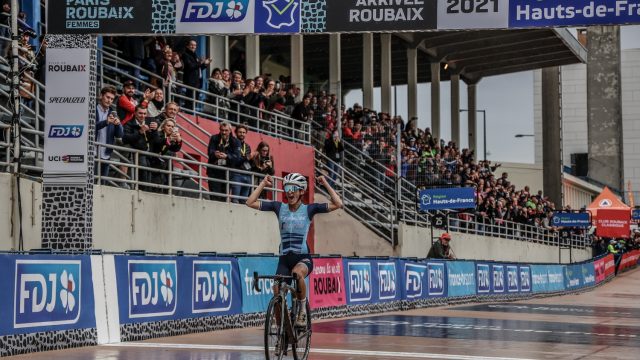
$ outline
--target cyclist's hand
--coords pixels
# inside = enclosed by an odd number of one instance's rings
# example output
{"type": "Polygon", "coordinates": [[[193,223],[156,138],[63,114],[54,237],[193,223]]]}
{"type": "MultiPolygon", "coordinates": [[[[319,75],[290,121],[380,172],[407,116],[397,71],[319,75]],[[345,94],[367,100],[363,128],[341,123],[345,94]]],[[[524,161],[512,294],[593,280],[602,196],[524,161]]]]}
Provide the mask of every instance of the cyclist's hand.
{"type": "Polygon", "coordinates": [[[273,180],[271,176],[269,175],[267,175],[262,181],[266,188],[267,187],[272,187],[273,185],[273,180]]]}

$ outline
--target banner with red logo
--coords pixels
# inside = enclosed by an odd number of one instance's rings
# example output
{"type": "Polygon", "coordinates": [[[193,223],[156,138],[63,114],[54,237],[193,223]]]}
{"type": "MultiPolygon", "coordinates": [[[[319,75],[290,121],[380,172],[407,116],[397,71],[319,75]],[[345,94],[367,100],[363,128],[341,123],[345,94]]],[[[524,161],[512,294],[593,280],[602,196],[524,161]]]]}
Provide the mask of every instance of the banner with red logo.
{"type": "Polygon", "coordinates": [[[317,258],[313,260],[314,267],[309,279],[309,304],[312,309],[345,305],[346,303],[346,297],[344,285],[343,264],[342,258],[317,258]]]}
{"type": "Polygon", "coordinates": [[[600,237],[615,238],[628,238],[630,235],[630,212],[627,210],[616,210],[600,209],[598,211],[596,235],[600,237]]]}
{"type": "Polygon", "coordinates": [[[615,274],[615,266],[614,257],[611,253],[604,258],[604,260],[605,278],[609,278],[615,274]]]}
{"type": "Polygon", "coordinates": [[[640,251],[636,250],[632,250],[634,251],[628,252],[623,254],[622,257],[619,267],[619,272],[636,266],[640,257],[640,251]]]}
{"type": "Polygon", "coordinates": [[[605,259],[607,258],[601,258],[595,261],[594,262],[594,267],[596,282],[597,285],[606,279],[605,270],[605,259]]]}

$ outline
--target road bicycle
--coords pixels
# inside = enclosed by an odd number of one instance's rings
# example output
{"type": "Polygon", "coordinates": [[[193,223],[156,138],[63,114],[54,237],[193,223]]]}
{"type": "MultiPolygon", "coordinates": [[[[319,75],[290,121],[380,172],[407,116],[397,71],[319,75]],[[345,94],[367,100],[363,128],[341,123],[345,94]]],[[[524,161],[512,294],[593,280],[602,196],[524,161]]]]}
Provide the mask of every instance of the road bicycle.
{"type": "Polygon", "coordinates": [[[265,354],[267,360],[275,359],[279,360],[286,356],[290,344],[294,360],[306,360],[309,354],[311,337],[312,332],[311,327],[311,323],[310,308],[308,302],[305,302],[307,315],[305,326],[295,326],[295,320],[298,313],[300,304],[295,295],[297,292],[297,278],[294,273],[293,276],[275,275],[260,275],[254,271],[253,287],[257,292],[261,292],[258,279],[269,279],[274,281],[274,285],[279,288],[279,294],[273,296],[269,303],[265,316],[264,338],[265,354]],[[287,296],[290,292],[291,296],[291,307],[288,307],[287,296]],[[289,284],[292,282],[293,286],[289,284]]]}

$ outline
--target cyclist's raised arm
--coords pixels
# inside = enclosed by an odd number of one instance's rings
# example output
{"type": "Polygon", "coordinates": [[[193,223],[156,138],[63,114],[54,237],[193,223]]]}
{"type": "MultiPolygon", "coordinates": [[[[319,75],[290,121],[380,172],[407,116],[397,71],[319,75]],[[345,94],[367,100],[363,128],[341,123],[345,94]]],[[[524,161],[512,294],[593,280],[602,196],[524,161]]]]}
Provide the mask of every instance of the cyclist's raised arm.
{"type": "Polygon", "coordinates": [[[267,175],[250,195],[246,201],[246,205],[253,209],[260,210],[260,202],[258,199],[261,193],[265,187],[270,187],[274,184],[271,176],[267,175]]]}
{"type": "Polygon", "coordinates": [[[322,185],[323,185],[329,194],[331,198],[331,202],[328,207],[329,212],[339,209],[343,207],[343,205],[342,201],[340,197],[330,185],[324,176],[319,176],[317,180],[322,185]]]}

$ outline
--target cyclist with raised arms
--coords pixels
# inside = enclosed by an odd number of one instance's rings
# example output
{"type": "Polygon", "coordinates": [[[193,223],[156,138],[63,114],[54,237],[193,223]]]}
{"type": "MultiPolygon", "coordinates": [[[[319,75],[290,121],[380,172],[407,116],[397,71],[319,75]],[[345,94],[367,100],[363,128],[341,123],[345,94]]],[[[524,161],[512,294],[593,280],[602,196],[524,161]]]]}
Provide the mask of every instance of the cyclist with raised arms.
{"type": "MultiPolygon", "coordinates": [[[[295,322],[297,326],[306,326],[306,285],[304,280],[313,269],[313,264],[307,243],[308,230],[315,214],[330,212],[343,207],[341,198],[331,187],[323,175],[317,178],[318,182],[325,187],[331,198],[331,203],[314,203],[306,205],[302,203],[302,197],[307,189],[307,180],[302,174],[292,173],[285,176],[283,180],[283,186],[287,202],[257,200],[259,196],[265,187],[270,187],[274,184],[271,176],[266,176],[248,198],[246,205],[257,210],[275,212],[278,218],[281,238],[280,255],[276,274],[290,276],[293,272],[297,277],[297,286],[298,292],[297,297],[301,304],[299,312],[295,322]]],[[[278,295],[279,289],[274,288],[274,294],[278,295]]]]}

